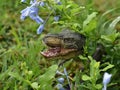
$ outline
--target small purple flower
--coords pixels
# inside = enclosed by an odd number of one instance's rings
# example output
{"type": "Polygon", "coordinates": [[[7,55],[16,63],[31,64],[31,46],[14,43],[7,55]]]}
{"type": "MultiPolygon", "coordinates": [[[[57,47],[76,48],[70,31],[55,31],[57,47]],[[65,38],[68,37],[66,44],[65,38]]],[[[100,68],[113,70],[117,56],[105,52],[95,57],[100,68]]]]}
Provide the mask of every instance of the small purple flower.
{"type": "Polygon", "coordinates": [[[30,4],[32,4],[36,2],[36,0],[30,0],[30,4]]]}
{"type": "Polygon", "coordinates": [[[67,79],[69,86],[70,88],[70,85],[69,76],[68,76],[66,68],[64,68],[64,73],[67,79]]]}
{"type": "Polygon", "coordinates": [[[38,8],[36,7],[32,7],[30,10],[29,17],[33,20],[34,20],[39,24],[44,22],[44,20],[39,16],[38,15],[38,8]]]}
{"type": "Polygon", "coordinates": [[[38,27],[37,32],[37,34],[41,34],[44,28],[44,24],[42,24],[38,27]]]}
{"type": "Polygon", "coordinates": [[[101,90],[107,90],[107,84],[109,83],[112,76],[112,74],[110,74],[106,72],[105,71],[103,78],[103,82],[104,88],[101,90]]]}
{"type": "Polygon", "coordinates": [[[40,3],[41,8],[42,7],[46,4],[42,1],[40,3]]]}
{"type": "Polygon", "coordinates": [[[56,4],[60,5],[63,3],[59,2],[56,4]]]}
{"type": "Polygon", "coordinates": [[[30,18],[35,21],[39,24],[44,22],[44,21],[40,16],[31,14],[32,15],[29,15],[30,18]]]}
{"type": "Polygon", "coordinates": [[[21,20],[23,20],[28,16],[33,20],[34,20],[39,24],[44,22],[44,20],[40,17],[38,15],[38,10],[39,10],[37,6],[39,4],[35,2],[36,3],[34,3],[29,7],[28,7],[21,11],[21,18],[20,16],[21,20]]]}
{"type": "Polygon", "coordinates": [[[28,7],[24,9],[20,12],[21,14],[21,15],[20,19],[23,20],[29,15],[30,11],[30,7],[28,7]]]}
{"type": "Polygon", "coordinates": [[[57,90],[65,90],[65,89],[62,84],[59,84],[59,83],[55,86],[57,90]]]}
{"type": "Polygon", "coordinates": [[[38,13],[38,9],[37,5],[38,7],[38,2],[34,2],[32,5],[24,9],[20,12],[21,14],[21,20],[22,20],[26,19],[24,18],[32,14],[37,15],[38,13]]]}
{"type": "Polygon", "coordinates": [[[54,19],[56,21],[58,21],[60,17],[59,16],[55,16],[54,19]]]}
{"type": "Polygon", "coordinates": [[[57,79],[59,83],[63,84],[64,82],[64,78],[59,78],[57,79]]]}

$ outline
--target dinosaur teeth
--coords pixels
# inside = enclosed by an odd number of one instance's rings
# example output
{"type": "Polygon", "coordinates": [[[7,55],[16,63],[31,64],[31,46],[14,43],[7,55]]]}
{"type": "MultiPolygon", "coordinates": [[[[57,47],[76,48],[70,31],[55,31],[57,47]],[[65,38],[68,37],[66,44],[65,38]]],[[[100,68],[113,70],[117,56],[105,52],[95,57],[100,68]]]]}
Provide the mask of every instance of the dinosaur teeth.
{"type": "Polygon", "coordinates": [[[50,48],[47,50],[40,53],[46,58],[50,58],[55,57],[62,55],[65,55],[70,53],[71,52],[77,51],[77,49],[68,49],[57,47],[53,47],[55,48],[50,48]]]}
{"type": "Polygon", "coordinates": [[[60,49],[61,51],[60,47],[54,47],[56,48],[51,48],[45,51],[41,52],[42,55],[46,57],[50,57],[57,56],[58,53],[59,55],[60,49]]]}

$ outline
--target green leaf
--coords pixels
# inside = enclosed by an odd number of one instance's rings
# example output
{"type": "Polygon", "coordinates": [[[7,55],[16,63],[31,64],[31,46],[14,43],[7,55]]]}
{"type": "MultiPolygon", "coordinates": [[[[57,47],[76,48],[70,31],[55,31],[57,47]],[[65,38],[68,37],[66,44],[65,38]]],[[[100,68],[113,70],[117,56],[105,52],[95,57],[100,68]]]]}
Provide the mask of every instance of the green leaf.
{"type": "Polygon", "coordinates": [[[20,81],[25,82],[30,85],[31,85],[31,82],[30,81],[25,79],[17,73],[13,72],[9,72],[8,75],[15,78],[20,81]]]}
{"type": "Polygon", "coordinates": [[[1,72],[0,75],[0,79],[1,81],[7,76],[10,71],[11,73],[11,71],[13,67],[14,66],[9,66],[9,69],[4,72],[1,72]]]}
{"type": "Polygon", "coordinates": [[[88,25],[87,24],[85,28],[84,26],[83,32],[84,32],[88,34],[95,29],[97,24],[96,21],[97,20],[92,20],[88,25]]]}
{"type": "Polygon", "coordinates": [[[44,88],[46,88],[49,88],[47,87],[51,88],[51,84],[49,83],[52,83],[52,79],[53,79],[56,73],[56,71],[58,67],[57,65],[51,65],[53,66],[49,67],[45,73],[46,74],[41,75],[39,78],[40,86],[41,90],[43,89],[43,88],[46,90],[48,90],[44,88]]]}
{"type": "Polygon", "coordinates": [[[84,55],[79,55],[79,58],[82,60],[88,60],[88,58],[83,56],[84,55]]]}
{"type": "Polygon", "coordinates": [[[62,11],[64,9],[64,5],[55,5],[56,8],[60,11],[62,11]]]}
{"type": "Polygon", "coordinates": [[[32,88],[38,89],[38,83],[36,82],[34,82],[31,84],[32,88]]]}
{"type": "Polygon", "coordinates": [[[101,90],[102,89],[102,85],[100,84],[96,84],[96,89],[101,90]]]}
{"type": "Polygon", "coordinates": [[[106,35],[101,35],[101,39],[103,39],[107,41],[112,43],[113,42],[115,41],[119,34],[120,33],[114,33],[116,34],[106,35]]]}
{"type": "Polygon", "coordinates": [[[75,8],[71,10],[72,14],[74,15],[80,12],[81,7],[77,7],[79,8],[75,8]]]}
{"type": "MultiPolygon", "coordinates": [[[[66,22],[62,21],[58,21],[58,24],[64,24],[66,22]]],[[[57,23],[57,22],[56,21],[56,23],[57,23]]]]}
{"type": "Polygon", "coordinates": [[[100,73],[99,66],[100,68],[100,62],[98,62],[95,60],[90,56],[88,56],[89,60],[91,61],[90,64],[90,71],[91,83],[97,84],[96,83],[97,79],[98,80],[100,73]]]}
{"type": "Polygon", "coordinates": [[[110,29],[114,29],[117,23],[120,22],[120,16],[119,16],[114,20],[113,21],[109,26],[110,29]]]}
{"type": "Polygon", "coordinates": [[[10,74],[8,75],[17,79],[17,80],[24,81],[24,78],[19,75],[18,73],[11,72],[7,73],[10,74]]]}
{"type": "Polygon", "coordinates": [[[107,71],[109,69],[114,67],[115,66],[111,64],[107,64],[109,65],[104,68],[99,71],[107,71]]]}
{"type": "Polygon", "coordinates": [[[87,75],[83,75],[82,78],[82,80],[86,81],[92,79],[87,75]]]}
{"type": "Polygon", "coordinates": [[[98,12],[93,12],[92,14],[88,15],[87,19],[83,22],[83,29],[96,17],[97,13],[98,12]]]}

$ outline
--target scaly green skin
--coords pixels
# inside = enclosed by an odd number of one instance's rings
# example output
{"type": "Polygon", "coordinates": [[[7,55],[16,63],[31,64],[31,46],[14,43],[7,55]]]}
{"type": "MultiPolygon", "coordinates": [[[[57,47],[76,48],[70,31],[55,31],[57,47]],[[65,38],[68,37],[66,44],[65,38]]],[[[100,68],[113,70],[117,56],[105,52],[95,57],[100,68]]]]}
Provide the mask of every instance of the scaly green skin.
{"type": "Polygon", "coordinates": [[[48,34],[43,38],[43,42],[48,46],[51,47],[60,47],[64,50],[57,55],[53,57],[49,57],[53,59],[55,59],[53,58],[58,59],[69,59],[78,55],[82,53],[83,46],[85,45],[85,36],[79,33],[73,32],[69,30],[64,30],[58,34],[48,34]]]}

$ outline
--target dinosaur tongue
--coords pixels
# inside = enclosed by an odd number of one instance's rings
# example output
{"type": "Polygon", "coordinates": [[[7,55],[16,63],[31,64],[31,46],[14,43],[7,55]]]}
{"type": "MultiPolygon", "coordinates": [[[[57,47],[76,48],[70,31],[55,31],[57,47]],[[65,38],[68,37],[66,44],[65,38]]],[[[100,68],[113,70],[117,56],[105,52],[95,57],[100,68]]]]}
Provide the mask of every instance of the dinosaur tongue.
{"type": "Polygon", "coordinates": [[[60,53],[61,49],[60,47],[54,47],[56,48],[51,48],[45,51],[41,52],[42,55],[46,57],[52,57],[56,56],[60,53]]]}

